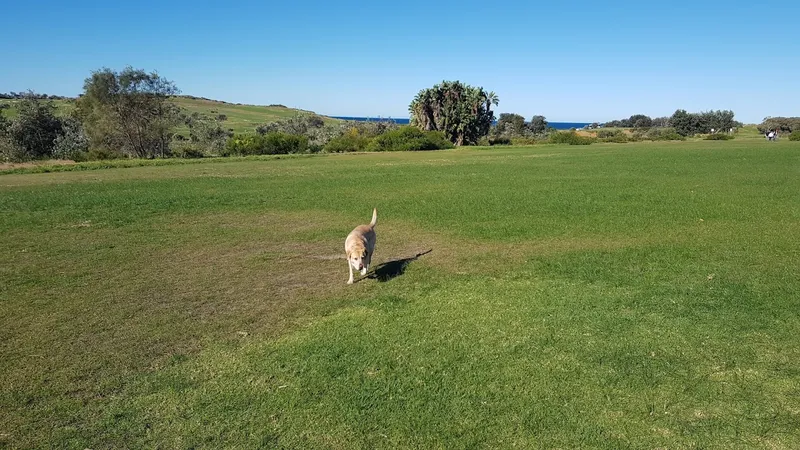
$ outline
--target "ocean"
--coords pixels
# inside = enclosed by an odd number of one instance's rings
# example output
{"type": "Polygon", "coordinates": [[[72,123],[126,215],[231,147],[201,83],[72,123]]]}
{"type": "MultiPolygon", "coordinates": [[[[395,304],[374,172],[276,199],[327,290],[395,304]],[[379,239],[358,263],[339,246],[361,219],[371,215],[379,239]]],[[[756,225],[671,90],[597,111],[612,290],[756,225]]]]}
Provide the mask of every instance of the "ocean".
{"type": "MultiPolygon", "coordinates": [[[[356,121],[392,121],[400,125],[405,125],[409,124],[409,118],[395,118],[373,117],[358,117],[336,116],[330,116],[337,119],[356,121]]],[[[573,128],[579,129],[589,125],[591,123],[568,122],[548,122],[548,125],[559,130],[567,130],[573,128]]]]}

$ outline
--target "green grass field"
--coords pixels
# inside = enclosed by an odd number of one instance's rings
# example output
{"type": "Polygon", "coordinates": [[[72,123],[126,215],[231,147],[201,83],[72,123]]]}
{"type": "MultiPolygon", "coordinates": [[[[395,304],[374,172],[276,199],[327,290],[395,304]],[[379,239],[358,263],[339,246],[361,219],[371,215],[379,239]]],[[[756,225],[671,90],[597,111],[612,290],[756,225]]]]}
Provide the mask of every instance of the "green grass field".
{"type": "MultiPolygon", "coordinates": [[[[228,117],[223,126],[231,129],[236,133],[253,133],[258,125],[291,117],[299,113],[308,113],[306,111],[290,108],[270,106],[243,105],[181,96],[173,99],[174,103],[189,113],[197,112],[210,117],[216,117],[220,114],[224,114],[228,117]]],[[[74,108],[74,100],[54,100],[58,114],[66,114],[74,108]]],[[[0,104],[9,104],[9,108],[1,111],[8,118],[16,117],[17,113],[14,106],[18,100],[0,99],[0,104]]],[[[332,123],[338,121],[335,119],[325,119],[332,123]]]]}
{"type": "Polygon", "coordinates": [[[734,140],[450,150],[433,152],[340,155],[264,160],[247,159],[100,170],[0,175],[0,448],[47,448],[800,448],[800,143],[734,140]],[[369,221],[372,207],[378,208],[378,245],[371,277],[347,287],[347,267],[341,256],[344,237],[355,225],[369,221]]]}

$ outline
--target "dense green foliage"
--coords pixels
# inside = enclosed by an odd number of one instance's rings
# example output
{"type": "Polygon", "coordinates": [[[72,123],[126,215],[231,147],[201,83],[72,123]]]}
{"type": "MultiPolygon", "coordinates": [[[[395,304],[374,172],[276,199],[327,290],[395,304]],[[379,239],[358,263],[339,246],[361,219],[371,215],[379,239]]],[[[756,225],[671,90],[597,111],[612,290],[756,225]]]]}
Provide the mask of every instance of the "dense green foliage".
{"type": "MultiPolygon", "coordinates": [[[[380,139],[376,138],[399,128],[392,120],[346,122],[278,105],[267,107],[227,103],[189,96],[180,96],[176,85],[155,73],[127,67],[119,73],[106,68],[93,72],[85,81],[83,94],[78,100],[31,92],[0,94],[0,157],[4,161],[44,160],[54,158],[78,161],[123,158],[162,158],[167,157],[196,158],[232,155],[372,151],[444,148],[436,135],[413,135],[408,131],[397,132],[380,139]],[[246,138],[252,132],[263,136],[275,134],[268,139],[246,138]],[[237,142],[229,143],[235,131],[237,142]]],[[[534,115],[528,123],[521,114],[501,113],[495,127],[492,107],[498,104],[497,94],[458,82],[445,81],[418,93],[409,106],[412,124],[424,131],[438,131],[455,145],[529,145],[548,142],[587,144],[593,141],[592,137],[558,133],[542,115],[534,115]]],[[[588,131],[598,129],[597,140],[610,143],[624,143],[645,140],[680,140],[691,135],[713,133],[708,139],[730,139],[715,135],[728,133],[740,126],[732,111],[708,111],[694,114],[678,109],[673,116],[654,118],[639,113],[604,125],[631,129],[626,131],[602,129],[597,122],[587,126],[588,131]]],[[[800,118],[766,118],[759,128],[764,132],[768,127],[784,133],[797,129],[800,118]]]]}
{"type": "Polygon", "coordinates": [[[670,127],[683,137],[708,133],[712,130],[722,133],[743,126],[735,120],[733,111],[725,110],[712,110],[699,113],[689,113],[679,108],[671,117],[660,117],[653,119],[646,115],[640,114],[633,115],[626,119],[615,120],[607,122],[604,126],[614,128],[632,128],[636,129],[663,128],[670,127]]]}
{"type": "Polygon", "coordinates": [[[796,130],[800,130],[800,117],[768,117],[758,126],[758,130],[762,133],[766,133],[771,130],[777,130],[780,132],[792,132],[796,130]]]}
{"type": "Polygon", "coordinates": [[[556,132],[550,135],[549,140],[550,143],[559,144],[582,145],[587,145],[592,144],[595,140],[594,138],[586,136],[582,136],[578,134],[573,130],[569,131],[556,132]]]}
{"type": "Polygon", "coordinates": [[[62,120],[55,115],[55,108],[51,101],[41,99],[33,93],[28,94],[19,103],[17,109],[17,117],[9,124],[2,125],[13,150],[6,158],[13,160],[22,160],[48,158],[52,156],[56,138],[62,134],[62,120]]]}
{"type": "Polygon", "coordinates": [[[246,135],[238,135],[228,140],[221,156],[271,155],[280,154],[303,153],[309,149],[308,138],[304,136],[275,131],[264,134],[246,135]]]}
{"type": "Polygon", "coordinates": [[[127,156],[142,158],[164,157],[170,155],[170,145],[175,129],[180,121],[179,109],[168,99],[179,92],[175,85],[157,74],[127,67],[119,73],[106,68],[94,72],[85,80],[83,96],[77,101],[77,114],[82,121],[92,147],[113,152],[119,152],[127,156]]]}
{"type": "Polygon", "coordinates": [[[710,111],[699,113],[689,113],[684,110],[680,109],[674,113],[669,122],[670,127],[673,127],[677,133],[683,136],[689,136],[708,133],[712,130],[726,132],[731,129],[741,127],[742,124],[734,120],[734,115],[733,111],[710,111]]]}
{"type": "Polygon", "coordinates": [[[596,132],[596,136],[600,142],[626,143],[631,141],[631,139],[623,130],[619,129],[601,129],[596,132]]]}
{"type": "Polygon", "coordinates": [[[432,131],[424,131],[412,126],[402,126],[397,129],[389,131],[374,138],[367,148],[370,151],[404,151],[435,150],[452,148],[453,144],[447,139],[442,132],[432,131]]]}
{"type": "Polygon", "coordinates": [[[545,133],[548,128],[548,123],[544,115],[536,115],[532,117],[530,122],[529,127],[531,131],[534,135],[539,135],[545,133]]]}
{"type": "Polygon", "coordinates": [[[325,145],[324,150],[330,153],[336,153],[351,152],[366,151],[368,146],[371,142],[371,138],[365,134],[360,132],[357,128],[352,128],[340,136],[332,139],[325,145]]]}
{"type": "Polygon", "coordinates": [[[521,136],[524,134],[526,126],[524,117],[518,114],[510,113],[501,113],[495,126],[495,130],[497,134],[502,135],[521,136]]]}
{"type": "Polygon", "coordinates": [[[491,106],[499,103],[497,95],[493,92],[486,92],[482,87],[473,87],[460,82],[445,81],[418,93],[409,106],[411,124],[425,131],[440,131],[453,143],[460,146],[476,144],[480,138],[488,134],[494,120],[494,114],[491,110],[491,106]]]}
{"type": "Polygon", "coordinates": [[[81,161],[87,159],[89,154],[90,144],[88,137],[85,132],[80,121],[73,117],[68,117],[62,120],[62,132],[55,138],[53,148],[52,157],[65,160],[81,161]]]}
{"type": "Polygon", "coordinates": [[[705,136],[703,139],[708,140],[730,140],[734,139],[734,136],[729,134],[721,133],[713,133],[705,136]]]}

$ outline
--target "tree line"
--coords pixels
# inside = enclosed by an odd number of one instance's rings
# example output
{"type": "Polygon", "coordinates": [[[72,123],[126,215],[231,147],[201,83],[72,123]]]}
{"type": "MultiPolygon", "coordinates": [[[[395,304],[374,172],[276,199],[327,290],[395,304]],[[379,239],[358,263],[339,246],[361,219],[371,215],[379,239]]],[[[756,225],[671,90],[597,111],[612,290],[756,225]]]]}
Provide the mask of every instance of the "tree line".
{"type": "Polygon", "coordinates": [[[12,92],[4,93],[0,92],[0,99],[22,99],[32,97],[39,99],[60,100],[65,100],[69,99],[68,97],[56,95],[39,94],[31,92],[18,92],[10,91],[12,92]]]}
{"type": "MultiPolygon", "coordinates": [[[[191,157],[310,152],[425,150],[451,147],[455,145],[486,145],[542,142],[592,143],[593,139],[554,130],[543,115],[535,115],[528,122],[521,114],[501,113],[495,122],[493,107],[499,106],[499,98],[494,92],[455,81],[444,81],[419,92],[409,104],[410,126],[402,127],[390,122],[332,122],[311,113],[258,126],[256,134],[234,136],[223,124],[225,115],[213,117],[183,111],[169,99],[181,92],[175,84],[155,73],[129,67],[118,72],[105,68],[95,71],[84,81],[83,90],[70,114],[57,115],[54,100],[62,97],[31,92],[0,94],[0,98],[16,100],[17,116],[11,120],[3,116],[0,107],[0,156],[6,160],[58,158],[78,160],[124,157],[136,158],[191,157]]],[[[681,139],[689,136],[740,127],[741,123],[735,120],[733,111],[726,110],[691,113],[679,108],[672,116],[652,118],[639,114],[606,123],[604,127],[631,128],[635,133],[628,134],[599,130],[595,139],[608,142],[626,142],[632,139],[681,139]]],[[[800,118],[766,118],[761,127],[789,132],[800,129],[800,118]]],[[[588,128],[600,128],[596,122],[588,128]]]]}

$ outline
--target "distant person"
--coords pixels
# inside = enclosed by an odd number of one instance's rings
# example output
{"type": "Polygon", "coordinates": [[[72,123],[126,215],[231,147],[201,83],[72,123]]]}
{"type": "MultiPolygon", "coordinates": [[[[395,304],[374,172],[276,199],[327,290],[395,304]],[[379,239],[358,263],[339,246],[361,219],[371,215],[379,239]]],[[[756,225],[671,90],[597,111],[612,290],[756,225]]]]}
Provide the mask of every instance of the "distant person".
{"type": "Polygon", "coordinates": [[[774,130],[769,130],[767,137],[768,141],[773,141],[775,140],[775,136],[776,134],[774,130]]]}

